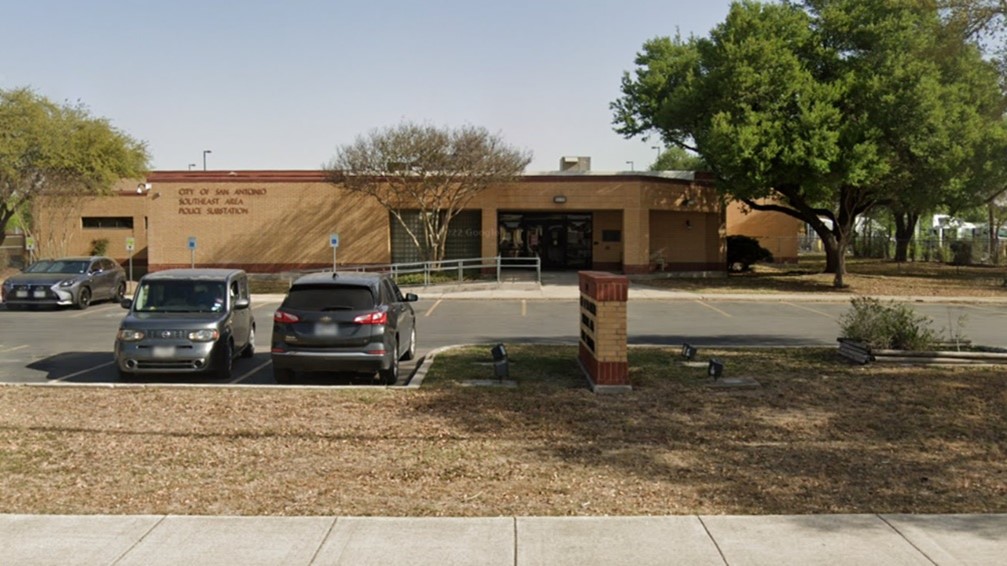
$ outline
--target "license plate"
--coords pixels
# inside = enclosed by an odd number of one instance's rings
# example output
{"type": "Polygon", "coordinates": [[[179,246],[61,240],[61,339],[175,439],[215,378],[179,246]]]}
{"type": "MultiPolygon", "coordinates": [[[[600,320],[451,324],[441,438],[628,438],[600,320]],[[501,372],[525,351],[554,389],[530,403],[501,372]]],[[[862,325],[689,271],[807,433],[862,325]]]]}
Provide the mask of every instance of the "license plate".
{"type": "Polygon", "coordinates": [[[28,294],[28,292],[23,290],[19,290],[15,292],[15,296],[19,298],[27,298],[28,294]]]}
{"type": "Polygon", "coordinates": [[[337,336],[337,326],[332,323],[316,323],[315,328],[315,332],[317,336],[337,336]]]}
{"type": "Polygon", "coordinates": [[[46,297],[46,292],[44,291],[38,290],[40,291],[34,291],[33,296],[40,299],[46,297]]]}
{"type": "Polygon", "coordinates": [[[154,346],[152,349],[152,353],[153,357],[158,358],[165,358],[172,357],[175,352],[174,346],[154,346]]]}

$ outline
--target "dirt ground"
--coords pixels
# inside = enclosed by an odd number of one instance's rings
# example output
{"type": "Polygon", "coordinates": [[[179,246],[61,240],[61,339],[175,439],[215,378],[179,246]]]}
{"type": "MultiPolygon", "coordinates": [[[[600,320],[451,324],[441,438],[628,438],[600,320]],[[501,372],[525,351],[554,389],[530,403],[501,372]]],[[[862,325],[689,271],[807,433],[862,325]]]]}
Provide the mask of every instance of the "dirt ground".
{"type": "Polygon", "coordinates": [[[575,347],[508,346],[517,388],[465,387],[464,380],[487,373],[483,348],[440,354],[421,389],[303,389],[0,387],[0,513],[49,513],[424,516],[864,513],[1007,512],[1007,370],[1000,368],[883,368],[846,364],[832,349],[736,350],[700,352],[725,359],[728,375],[755,377],[761,386],[751,390],[710,388],[703,370],[680,364],[677,350],[633,349],[630,358],[633,392],[598,396],[587,389],[575,363],[575,347]]]}

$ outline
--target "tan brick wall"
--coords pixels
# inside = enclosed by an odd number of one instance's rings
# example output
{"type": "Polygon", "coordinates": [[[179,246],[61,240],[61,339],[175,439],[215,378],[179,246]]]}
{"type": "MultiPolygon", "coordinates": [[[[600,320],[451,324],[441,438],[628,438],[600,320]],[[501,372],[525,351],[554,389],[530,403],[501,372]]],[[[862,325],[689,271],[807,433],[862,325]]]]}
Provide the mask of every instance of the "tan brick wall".
{"type": "Polygon", "coordinates": [[[33,209],[33,217],[36,224],[35,235],[38,248],[36,257],[53,257],[90,254],[92,247],[92,241],[104,238],[110,242],[106,254],[122,263],[128,262],[129,255],[125,249],[126,237],[135,237],[134,261],[146,261],[148,246],[145,227],[147,210],[146,195],[137,193],[138,180],[122,180],[113,187],[112,196],[102,197],[44,198],[37,200],[33,209]],[[133,229],[84,229],[82,223],[82,217],[132,217],[133,229]]]}
{"type": "Polygon", "coordinates": [[[799,238],[803,225],[801,221],[781,213],[750,210],[738,201],[731,201],[726,208],[726,223],[728,235],[743,235],[753,237],[759,240],[760,244],[772,253],[776,262],[796,262],[798,258],[799,238]]]}
{"type": "MultiPolygon", "coordinates": [[[[234,266],[259,271],[332,266],[329,234],[340,233],[339,264],[388,263],[391,257],[389,213],[374,201],[333,186],[318,171],[245,171],[233,173],[211,172],[155,172],[148,177],[150,191],[138,196],[135,181],[122,181],[118,195],[84,202],[79,210],[64,211],[42,229],[47,233],[67,232],[68,253],[85,253],[94,237],[108,237],[113,256],[125,260],[124,239],[128,234],[136,238],[138,255],[147,254],[152,270],[190,264],[189,236],[197,237],[195,260],[198,265],[234,266]],[[80,229],[81,215],[133,216],[135,225],[131,235],[118,230],[87,232],[80,229]]],[[[655,179],[640,175],[530,175],[515,183],[493,187],[476,196],[466,207],[482,211],[481,251],[486,258],[497,255],[497,218],[500,211],[545,212],[592,212],[594,219],[594,262],[603,268],[640,272],[651,271],[652,237],[670,238],[662,223],[653,233],[651,209],[686,215],[694,221],[694,229],[674,235],[688,251],[678,260],[709,264],[722,263],[723,256],[718,199],[713,189],[680,180],[655,179]],[[602,242],[602,230],[621,230],[621,242],[602,242]],[[554,203],[555,196],[566,196],[566,203],[554,203]]]]}

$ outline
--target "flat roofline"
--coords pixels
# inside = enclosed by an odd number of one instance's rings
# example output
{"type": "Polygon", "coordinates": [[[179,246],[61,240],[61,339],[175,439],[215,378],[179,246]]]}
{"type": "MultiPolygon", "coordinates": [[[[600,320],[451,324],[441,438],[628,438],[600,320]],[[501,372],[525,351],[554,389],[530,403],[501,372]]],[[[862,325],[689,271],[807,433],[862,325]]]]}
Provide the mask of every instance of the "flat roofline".
{"type": "MultiPolygon", "coordinates": [[[[286,183],[295,182],[324,182],[330,180],[330,173],[322,170],[267,170],[207,171],[164,170],[150,172],[146,178],[146,182],[210,182],[214,183],[231,182],[255,182],[259,183],[280,182],[286,183]]],[[[555,171],[524,172],[520,177],[525,180],[563,179],[589,179],[594,180],[640,178],[660,180],[689,181],[703,180],[704,174],[691,171],[595,171],[577,172],[555,171]]]]}

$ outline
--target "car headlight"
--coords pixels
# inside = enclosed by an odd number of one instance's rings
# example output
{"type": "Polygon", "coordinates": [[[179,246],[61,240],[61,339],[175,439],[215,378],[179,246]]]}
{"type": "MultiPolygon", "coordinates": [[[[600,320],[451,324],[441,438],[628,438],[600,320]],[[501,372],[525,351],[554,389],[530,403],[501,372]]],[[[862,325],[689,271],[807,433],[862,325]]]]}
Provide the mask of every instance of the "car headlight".
{"type": "Polygon", "coordinates": [[[66,279],[68,280],[61,281],[59,284],[60,287],[70,287],[77,283],[77,279],[66,279]]]}
{"type": "Polygon", "coordinates": [[[188,340],[196,342],[207,342],[216,340],[219,336],[218,330],[211,330],[206,329],[193,331],[188,333],[188,340]]]}
{"type": "Polygon", "coordinates": [[[126,329],[121,329],[118,331],[117,338],[121,341],[130,342],[142,340],[145,336],[144,332],[140,330],[126,329]]]}

